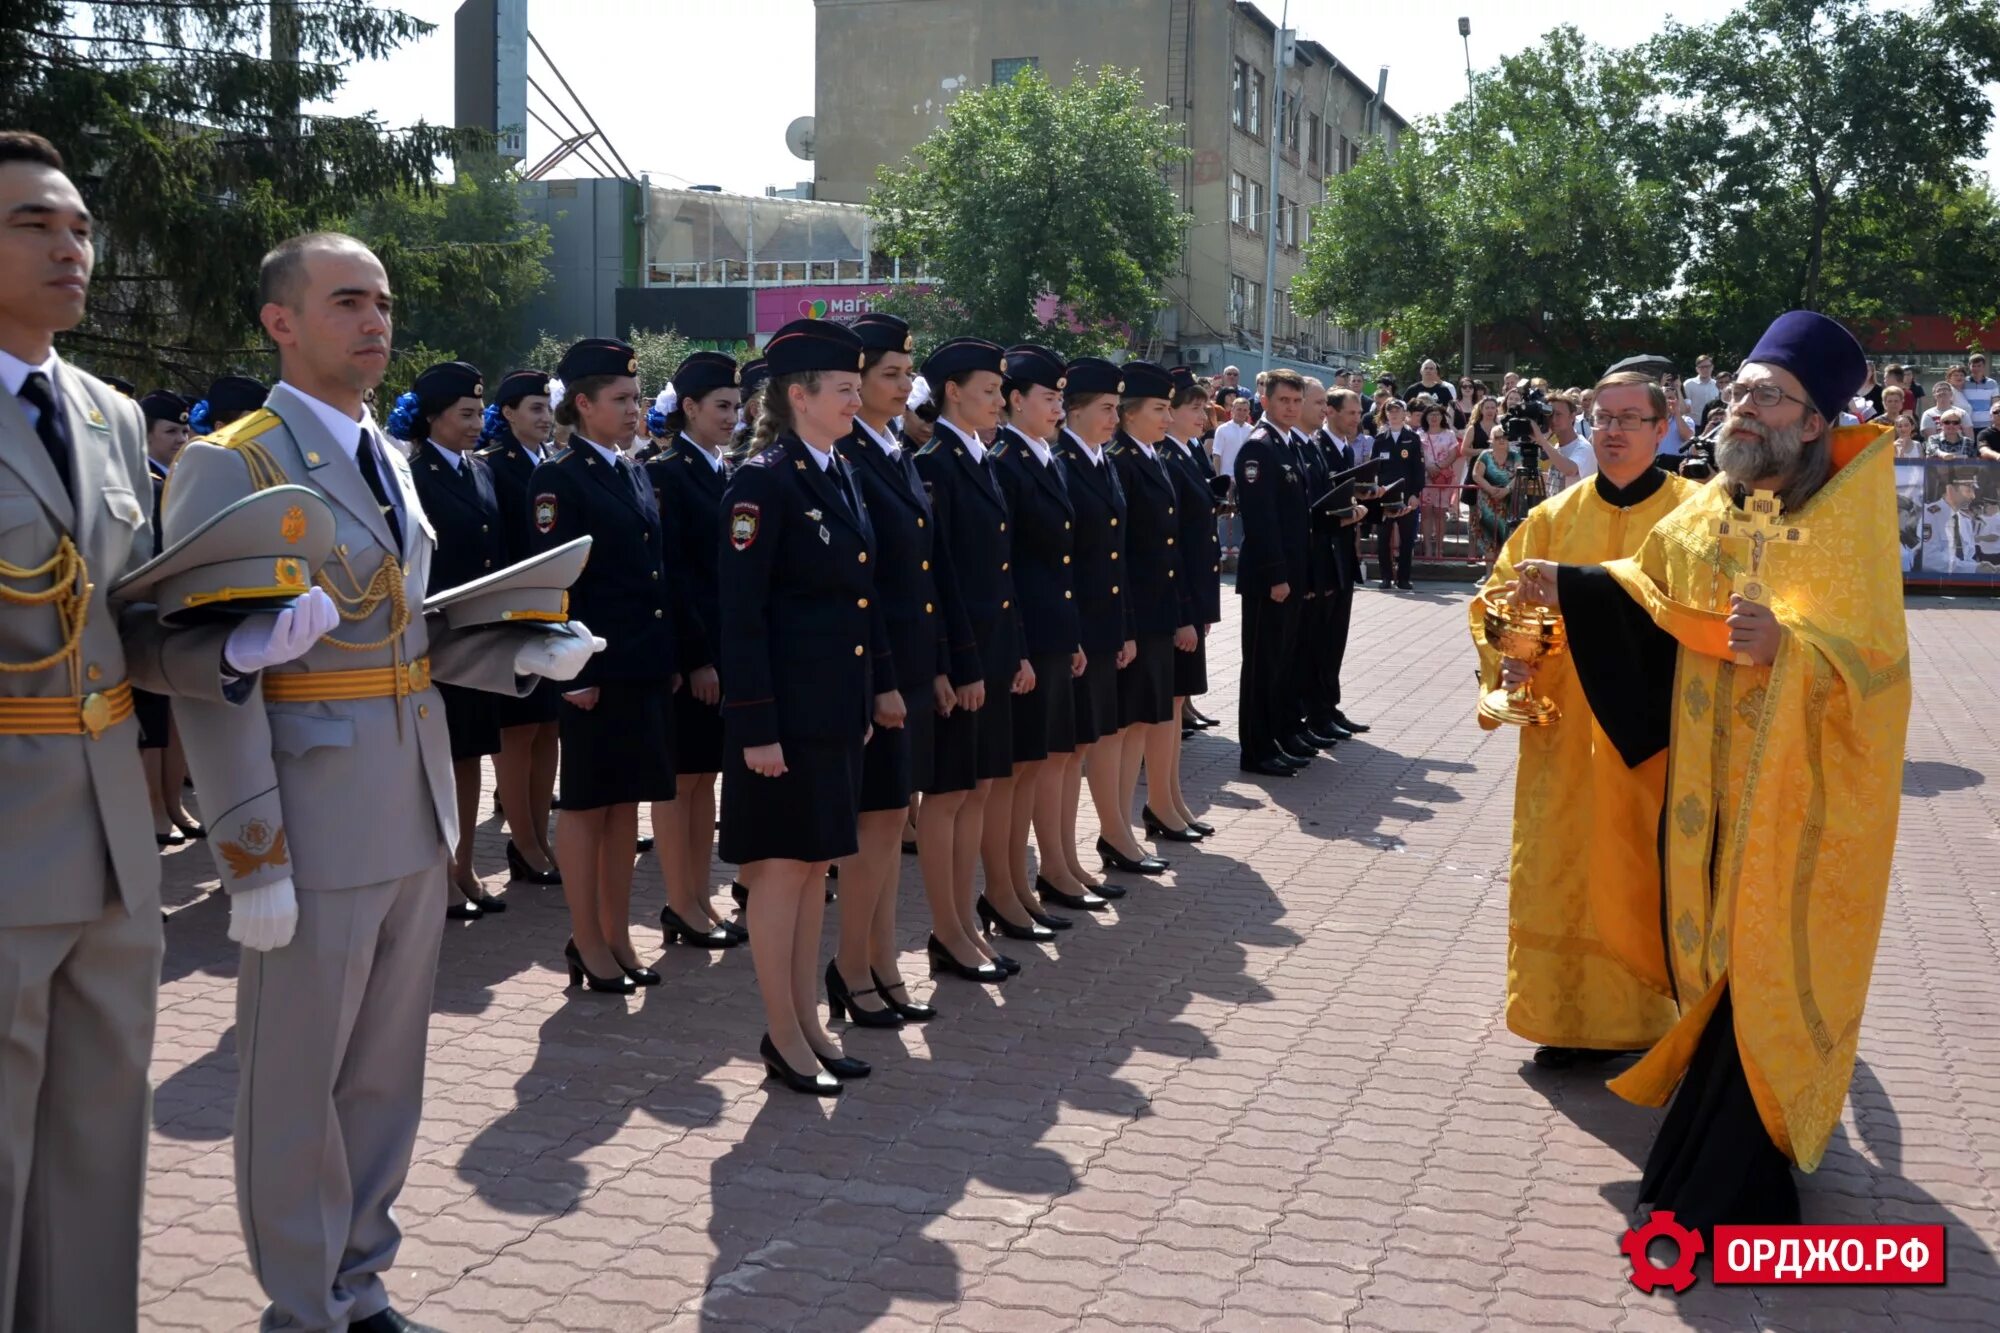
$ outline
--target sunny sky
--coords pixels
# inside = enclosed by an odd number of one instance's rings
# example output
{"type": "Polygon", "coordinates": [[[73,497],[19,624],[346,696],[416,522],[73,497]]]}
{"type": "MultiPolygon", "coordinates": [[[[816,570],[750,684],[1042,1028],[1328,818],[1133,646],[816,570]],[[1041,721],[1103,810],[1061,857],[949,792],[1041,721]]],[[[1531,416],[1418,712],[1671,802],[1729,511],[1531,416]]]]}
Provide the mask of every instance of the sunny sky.
{"type": "MultiPolygon", "coordinates": [[[[790,121],[813,111],[813,4],[804,0],[529,0],[529,25],[631,167],[662,184],[713,184],[749,194],[811,178],[810,167],[787,152],[782,136],[790,121]]],[[[1480,68],[1531,44],[1556,25],[1573,24],[1595,43],[1628,46],[1657,30],[1668,14],[1690,24],[1714,21],[1734,7],[1732,0],[1677,0],[1665,5],[1597,0],[1404,0],[1394,5],[1357,5],[1339,0],[1290,0],[1288,23],[1372,81],[1377,66],[1389,65],[1388,103],[1410,120],[1443,110],[1464,92],[1464,51],[1455,26],[1461,13],[1472,19],[1472,58],[1480,68]]],[[[440,25],[431,36],[384,61],[357,65],[335,109],[373,111],[390,124],[448,123],[453,115],[451,18],[459,0],[397,0],[401,8],[440,25]]],[[[527,131],[530,162],[554,144],[552,137],[531,123],[527,131]]],[[[1264,4],[1274,19],[1287,7],[1284,0],[1264,4]]],[[[1995,173],[1996,154],[1987,153],[1987,169],[1995,173]]],[[[588,174],[566,167],[558,175],[588,174]]]]}

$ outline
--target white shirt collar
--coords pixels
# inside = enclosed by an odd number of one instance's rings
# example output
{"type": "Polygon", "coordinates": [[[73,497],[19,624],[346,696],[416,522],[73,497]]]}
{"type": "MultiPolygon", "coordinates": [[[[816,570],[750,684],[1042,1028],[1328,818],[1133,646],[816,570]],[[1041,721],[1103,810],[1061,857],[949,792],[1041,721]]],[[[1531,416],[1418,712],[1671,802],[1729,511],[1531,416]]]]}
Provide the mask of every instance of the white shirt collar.
{"type": "Polygon", "coordinates": [[[589,445],[606,462],[615,467],[623,461],[623,454],[578,434],[573,434],[571,446],[573,449],[578,442],[589,445]]]}
{"type": "Polygon", "coordinates": [[[10,353],[0,350],[0,385],[4,387],[9,396],[18,397],[29,375],[38,370],[47,376],[59,404],[61,399],[57,369],[59,362],[58,354],[52,349],[44,361],[38,365],[28,363],[10,353]]]}
{"type": "Polygon", "coordinates": [[[1157,451],[1156,446],[1140,442],[1135,439],[1132,442],[1149,461],[1157,461],[1157,451]]]}
{"type": "Polygon", "coordinates": [[[807,455],[820,469],[824,474],[831,468],[833,460],[833,451],[830,449],[823,452],[805,443],[800,441],[807,455]]]}
{"type": "Polygon", "coordinates": [[[684,441],[689,447],[696,451],[697,455],[711,466],[712,471],[720,472],[724,469],[719,454],[706,449],[684,432],[678,436],[679,441],[684,441]]]}
{"type": "Polygon", "coordinates": [[[358,461],[358,451],[362,430],[372,428],[373,423],[364,416],[359,419],[348,416],[340,410],[281,380],[278,386],[286,390],[310,411],[351,461],[358,461]]]}
{"type": "Polygon", "coordinates": [[[1047,467],[1052,461],[1052,454],[1046,441],[1033,436],[1019,427],[1009,423],[1006,429],[1026,443],[1031,452],[1038,462],[1047,467]]]}
{"type": "Polygon", "coordinates": [[[434,451],[445,459],[455,472],[462,472],[464,464],[462,455],[454,451],[437,444],[434,440],[427,440],[427,442],[434,451]]]}
{"type": "Polygon", "coordinates": [[[941,416],[936,424],[949,430],[952,435],[956,437],[971,454],[976,462],[982,462],[986,451],[986,446],[974,435],[970,435],[941,416]]]}
{"type": "Polygon", "coordinates": [[[1063,433],[1072,441],[1092,466],[1102,466],[1102,446],[1093,446],[1082,440],[1080,436],[1065,428],[1063,433]]]}
{"type": "Polygon", "coordinates": [[[856,415],[855,422],[857,427],[893,460],[899,457],[901,449],[893,434],[887,435],[879,434],[862,418],[856,415]]]}

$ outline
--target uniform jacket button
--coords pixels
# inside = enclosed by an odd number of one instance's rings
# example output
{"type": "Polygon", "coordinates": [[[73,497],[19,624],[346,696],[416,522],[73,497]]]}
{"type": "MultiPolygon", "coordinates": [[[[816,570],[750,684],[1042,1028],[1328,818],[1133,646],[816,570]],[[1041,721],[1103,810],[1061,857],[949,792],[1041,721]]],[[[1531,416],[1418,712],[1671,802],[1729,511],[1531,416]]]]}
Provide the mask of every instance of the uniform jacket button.
{"type": "Polygon", "coordinates": [[[930,614],[934,613],[934,604],[926,602],[924,607],[925,613],[930,614]]]}
{"type": "Polygon", "coordinates": [[[869,605],[869,598],[863,597],[858,599],[857,603],[858,609],[867,609],[869,605]]]}
{"type": "Polygon", "coordinates": [[[1062,563],[1066,565],[1071,564],[1071,556],[1065,554],[1062,558],[1062,563]]]}
{"type": "Polygon", "coordinates": [[[428,705],[420,704],[417,711],[420,719],[428,718],[428,705]]]}
{"type": "Polygon", "coordinates": [[[864,655],[864,647],[861,645],[856,645],[854,651],[854,655],[858,657],[864,655]]]}
{"type": "Polygon", "coordinates": [[[929,560],[925,560],[921,562],[921,568],[923,571],[927,571],[931,568],[929,560]]]}
{"type": "Polygon", "coordinates": [[[859,563],[863,564],[867,563],[868,557],[867,553],[864,551],[859,553],[857,558],[859,563]]]}
{"type": "Polygon", "coordinates": [[[662,619],[664,616],[664,611],[661,609],[655,609],[654,614],[656,619],[662,619]]]}

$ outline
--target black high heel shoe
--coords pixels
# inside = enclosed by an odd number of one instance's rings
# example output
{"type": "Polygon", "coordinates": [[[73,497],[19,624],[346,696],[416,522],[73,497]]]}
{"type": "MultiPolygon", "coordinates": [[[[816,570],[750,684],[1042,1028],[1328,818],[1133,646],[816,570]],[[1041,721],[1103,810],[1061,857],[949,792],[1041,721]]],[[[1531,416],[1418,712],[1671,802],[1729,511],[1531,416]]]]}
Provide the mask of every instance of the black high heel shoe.
{"type": "Polygon", "coordinates": [[[161,848],[184,845],[187,839],[180,831],[176,830],[168,832],[155,832],[156,844],[161,848]]]}
{"type": "Polygon", "coordinates": [[[1205,835],[1190,825],[1179,830],[1168,827],[1152,812],[1149,806],[1142,806],[1142,822],[1148,833],[1157,838],[1186,843],[1199,841],[1205,835]]]}
{"type": "Polygon", "coordinates": [[[1163,874],[1170,864],[1162,858],[1148,855],[1135,860],[1121,853],[1101,836],[1097,840],[1096,849],[1106,869],[1149,875],[1163,874]]]}
{"type": "Polygon", "coordinates": [[[891,992],[902,988],[907,996],[907,986],[902,983],[886,984],[878,974],[871,969],[871,979],[875,984],[875,990],[892,1010],[907,1022],[926,1022],[938,1016],[936,1007],[926,1002],[916,1002],[911,1000],[897,1001],[891,992]]]}
{"type": "Polygon", "coordinates": [[[543,886],[556,886],[562,883],[561,871],[552,865],[548,870],[537,870],[530,866],[511,838],[506,844],[506,855],[511,879],[543,886]]]}
{"type": "Polygon", "coordinates": [[[1216,831],[1215,826],[1200,820],[1190,819],[1186,821],[1188,827],[1199,833],[1204,837],[1213,836],[1216,831]]]}
{"type": "Polygon", "coordinates": [[[1051,941],[1056,937],[1054,931],[1038,923],[1022,926],[1010,922],[995,909],[983,895],[976,900],[976,908],[984,933],[989,936],[996,927],[1005,938],[1037,942],[1051,941]]]}
{"type": "Polygon", "coordinates": [[[1011,974],[995,963],[983,962],[977,966],[960,963],[933,933],[927,940],[927,953],[930,968],[933,974],[942,972],[967,980],[993,984],[1003,982],[1011,974]]]}
{"type": "Polygon", "coordinates": [[[1030,908],[1028,913],[1037,924],[1053,931],[1065,931],[1073,928],[1074,922],[1068,918],[1030,908]]]}
{"type": "Polygon", "coordinates": [[[569,985],[593,992],[630,995],[636,990],[636,985],[631,977],[622,973],[610,978],[600,977],[591,972],[584,963],[572,937],[566,944],[564,953],[568,965],[569,985]]]}
{"type": "Polygon", "coordinates": [[[645,835],[635,838],[635,856],[653,852],[657,840],[651,835],[645,835]]]}
{"type": "Polygon", "coordinates": [[[829,1097],[839,1095],[842,1087],[837,1079],[828,1074],[815,1071],[809,1074],[801,1074],[791,1068],[778,1051],[767,1032],[762,1039],[759,1049],[767,1074],[793,1092],[829,1097]]]}
{"type": "MultiPolygon", "coordinates": [[[[663,979],[660,973],[651,968],[639,965],[627,966],[621,963],[619,965],[625,977],[629,979],[636,988],[650,987],[660,985],[663,979]]],[[[615,954],[613,961],[617,961],[615,954]]]]}
{"type": "Polygon", "coordinates": [[[197,821],[190,819],[186,820],[170,815],[170,820],[179,832],[186,838],[192,840],[205,839],[208,835],[208,831],[204,825],[197,821]]]}
{"type": "Polygon", "coordinates": [[[1044,877],[1038,876],[1036,884],[1037,893],[1043,901],[1052,903],[1070,910],[1096,912],[1104,911],[1108,906],[1108,900],[1097,892],[1087,889],[1081,894],[1072,894],[1049,883],[1044,877]]]}
{"type": "Polygon", "coordinates": [[[857,1058],[840,1055],[831,1057],[821,1054],[815,1049],[815,1057],[825,1070],[839,1080],[853,1080],[867,1077],[871,1071],[871,1066],[866,1062],[857,1058]]]}
{"type": "MultiPolygon", "coordinates": [[[[881,995],[880,985],[855,992],[839,973],[835,960],[829,960],[825,977],[828,1006],[831,1015],[835,1020],[846,1016],[854,1025],[866,1028],[894,1029],[903,1026],[904,1019],[893,1006],[872,1010],[861,1010],[853,1002],[858,995],[881,995]]],[[[883,1003],[888,1006],[887,996],[883,996],[883,1003]]]]}
{"type": "Polygon", "coordinates": [[[445,914],[447,921],[476,921],[486,915],[482,905],[477,898],[468,898],[455,884],[451,889],[454,899],[447,907],[445,914]]]}
{"type": "Polygon", "coordinates": [[[733,932],[720,925],[704,931],[695,930],[669,906],[663,906],[660,913],[660,924],[668,944],[683,943],[691,946],[710,950],[732,948],[741,942],[733,932]]]}

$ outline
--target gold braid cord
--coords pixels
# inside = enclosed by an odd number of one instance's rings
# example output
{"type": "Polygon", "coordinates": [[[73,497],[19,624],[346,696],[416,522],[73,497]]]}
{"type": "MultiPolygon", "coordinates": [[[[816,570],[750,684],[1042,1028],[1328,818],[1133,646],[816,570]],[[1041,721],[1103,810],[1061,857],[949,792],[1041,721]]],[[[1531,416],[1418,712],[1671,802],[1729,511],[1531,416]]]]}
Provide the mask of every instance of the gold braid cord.
{"type": "Polygon", "coordinates": [[[366,644],[337,639],[330,634],[321,641],[330,646],[347,651],[373,651],[394,643],[398,645],[398,660],[400,664],[400,640],[411,620],[404,584],[404,573],[394,555],[386,554],[372,577],[365,585],[359,580],[344,554],[336,549],[335,556],[345,574],[348,590],[337,587],[329,574],[330,566],[323,568],[315,577],[315,582],[336,601],[342,622],[354,623],[366,620],[386,601],[391,607],[390,630],[385,637],[366,644]]]}
{"type": "Polygon", "coordinates": [[[55,652],[38,660],[21,663],[0,662],[0,673],[15,674],[43,671],[67,660],[71,679],[71,694],[81,694],[81,640],[84,632],[93,585],[88,582],[86,562],[69,535],[60,537],[55,553],[39,566],[23,567],[0,560],[0,602],[22,606],[53,606],[63,635],[63,645],[55,652]],[[47,589],[32,592],[23,586],[43,578],[51,580],[47,589]]]}

